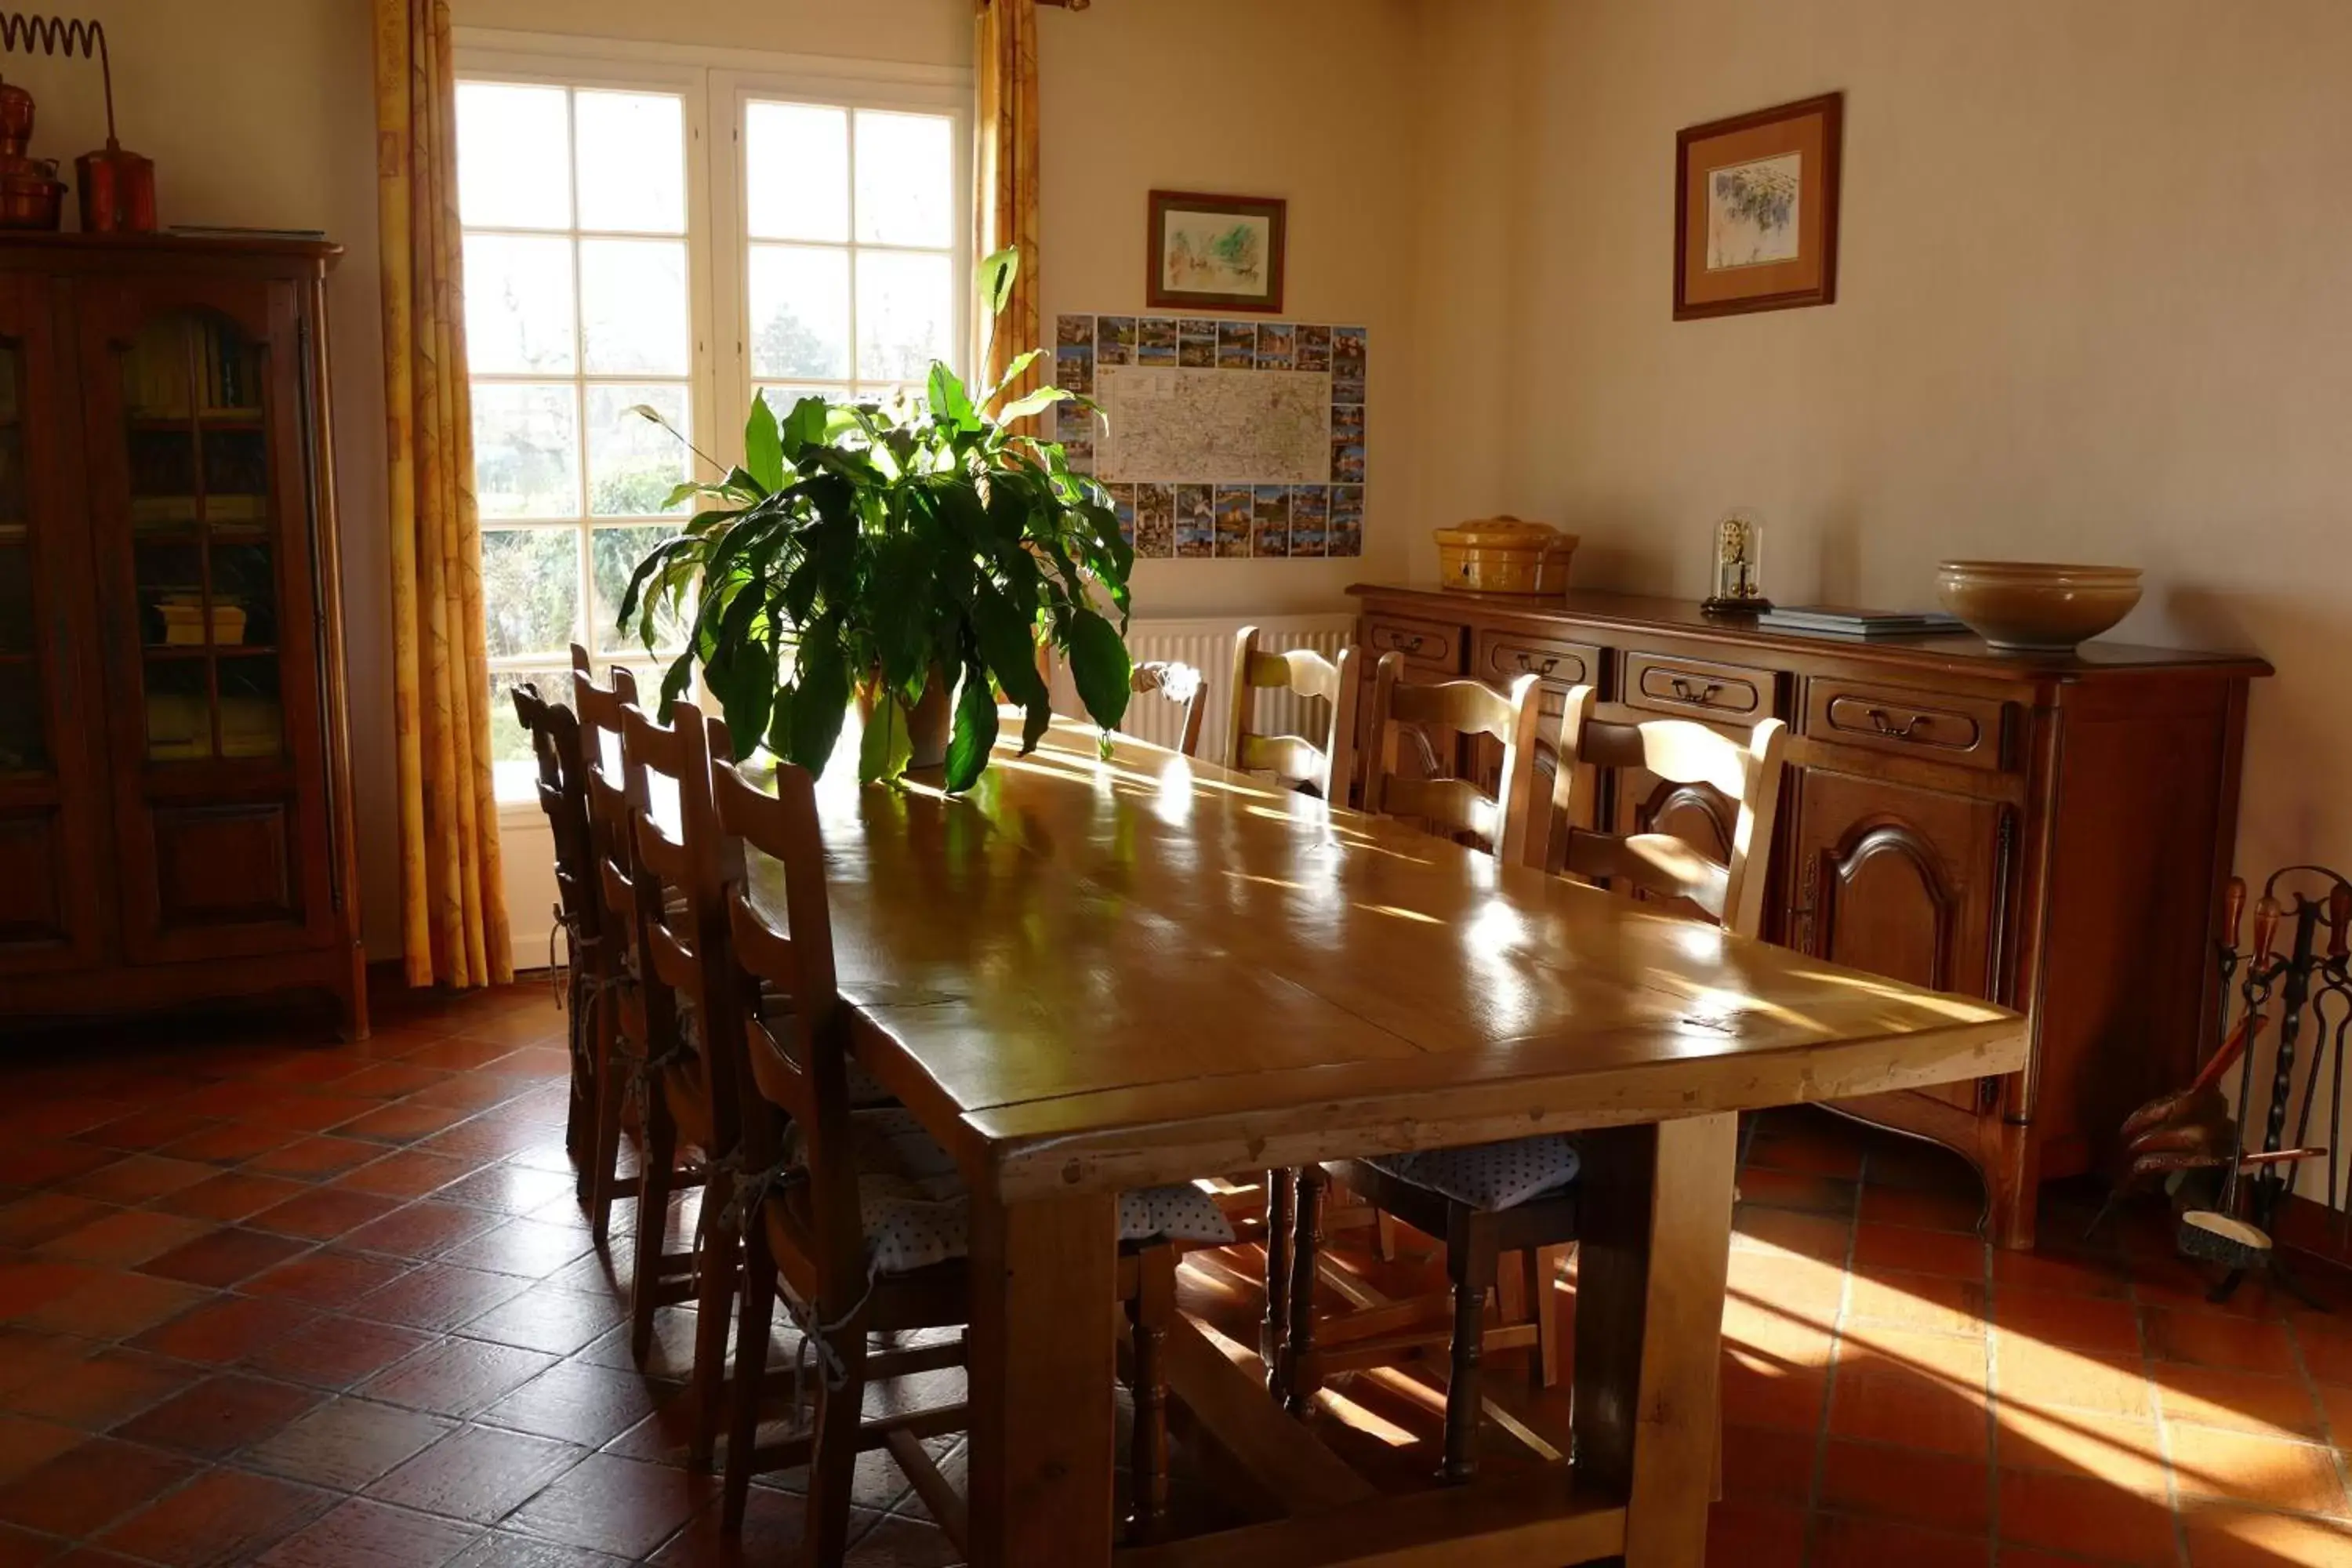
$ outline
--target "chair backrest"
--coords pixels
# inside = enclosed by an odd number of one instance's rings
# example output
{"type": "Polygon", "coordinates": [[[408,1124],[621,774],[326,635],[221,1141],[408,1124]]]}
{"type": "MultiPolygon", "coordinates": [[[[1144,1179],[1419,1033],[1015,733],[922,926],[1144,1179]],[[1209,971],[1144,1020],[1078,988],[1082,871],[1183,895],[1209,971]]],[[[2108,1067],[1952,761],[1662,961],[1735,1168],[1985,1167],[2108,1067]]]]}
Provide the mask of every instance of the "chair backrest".
{"type": "Polygon", "coordinates": [[[1359,693],[1355,648],[1343,647],[1335,662],[1308,648],[1270,652],[1258,647],[1259,628],[1248,625],[1236,632],[1231,691],[1232,706],[1227,763],[1238,772],[1269,772],[1286,787],[1301,788],[1345,806],[1354,781],[1359,693]],[[1253,731],[1257,695],[1268,689],[1284,689],[1328,704],[1328,725],[1321,740],[1253,731]]]}
{"type": "Polygon", "coordinates": [[[1582,879],[1610,880],[1657,897],[1686,899],[1736,935],[1760,934],[1769,856],[1784,771],[1780,763],[1786,727],[1777,717],[1762,720],[1742,739],[1733,739],[1697,722],[1682,720],[1621,721],[1594,718],[1594,689],[1582,685],[1570,691],[1559,733],[1553,805],[1569,825],[1560,868],[1582,879]],[[1727,799],[1738,810],[1727,861],[1717,861],[1678,837],[1661,833],[1611,834],[1578,825],[1580,793],[1594,790],[1601,768],[1641,769],[1671,784],[1707,786],[1727,799]]]}
{"type": "Polygon", "coordinates": [[[535,682],[522,682],[511,692],[518,717],[530,737],[538,773],[536,784],[539,802],[548,821],[553,844],[561,919],[579,950],[568,955],[573,966],[585,969],[601,929],[594,858],[590,845],[586,785],[579,722],[569,706],[545,700],[535,682]]]}
{"type": "Polygon", "coordinates": [[[1131,691],[1138,695],[1152,695],[1176,705],[1180,711],[1180,739],[1176,749],[1184,756],[1196,757],[1205,713],[1203,677],[1199,668],[1179,661],[1145,661],[1132,667],[1131,691]]]}
{"type": "Polygon", "coordinates": [[[635,813],[639,803],[632,799],[621,750],[624,710],[637,700],[634,675],[625,668],[614,666],[609,685],[596,681],[586,651],[576,644],[572,647],[574,693],[579,726],[579,750],[588,816],[592,894],[599,903],[601,929],[614,939],[604,945],[607,973],[617,973],[630,948],[635,921],[633,885],[635,813]]]}
{"type": "MultiPolygon", "coordinates": [[[[716,849],[725,887],[727,984],[713,995],[712,1039],[724,1026],[741,1042],[744,1089],[789,1117],[799,1136],[808,1174],[805,1226],[795,1238],[820,1299],[855,1300],[865,1285],[865,1251],[848,1089],[848,1016],[839,998],[814,780],[807,771],[784,761],[776,764],[772,793],[753,784],[733,764],[723,725],[713,724],[710,784],[719,835],[716,849]],[[784,999],[782,1005],[761,1005],[762,990],[784,999]]],[[[776,1118],[745,1114],[740,1131],[745,1169],[767,1169],[780,1154],[776,1118]]],[[[779,1255],[789,1270],[795,1259],[779,1255]]]]}
{"type": "Polygon", "coordinates": [[[1366,809],[1374,813],[1420,819],[1434,833],[1474,836],[1507,864],[1525,864],[1538,805],[1536,785],[1539,679],[1533,673],[1520,675],[1504,691],[1472,679],[1422,684],[1406,682],[1402,653],[1385,653],[1377,666],[1373,685],[1374,749],[1367,784],[1366,809]],[[1419,778],[1402,772],[1402,749],[1406,727],[1444,732],[1461,740],[1485,734],[1503,743],[1498,792],[1490,797],[1470,781],[1453,777],[1419,778]]]}
{"type": "MultiPolygon", "coordinates": [[[[710,1017],[707,955],[725,946],[727,916],[715,843],[719,833],[710,791],[711,764],[706,717],[692,703],[681,700],[672,704],[669,725],[657,724],[633,703],[623,708],[623,752],[631,797],[648,804],[675,789],[675,815],[645,805],[634,814],[632,885],[640,983],[648,1040],[665,1043],[690,1038],[678,1028],[680,1007],[691,1007],[699,1020],[710,1017]]],[[[713,1034],[705,1027],[702,1079],[712,1139],[721,1151],[732,1148],[737,1117],[732,1053],[707,1049],[713,1034]]]]}

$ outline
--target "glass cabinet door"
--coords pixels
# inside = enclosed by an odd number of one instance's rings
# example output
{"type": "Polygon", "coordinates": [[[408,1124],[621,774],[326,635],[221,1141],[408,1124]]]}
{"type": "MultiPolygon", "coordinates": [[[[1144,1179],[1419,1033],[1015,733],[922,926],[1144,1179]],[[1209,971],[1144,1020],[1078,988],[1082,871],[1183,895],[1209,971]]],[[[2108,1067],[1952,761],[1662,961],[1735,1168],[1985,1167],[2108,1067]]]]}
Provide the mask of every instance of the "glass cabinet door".
{"type": "Polygon", "coordinates": [[[134,961],[209,960],[286,950],[321,941],[332,928],[333,882],[324,799],[325,731],[318,627],[322,615],[314,543],[316,460],[310,341],[296,285],[283,279],[156,275],[92,289],[83,309],[84,426],[91,450],[93,549],[107,626],[108,732],[124,945],[134,961]]]}
{"type": "Polygon", "coordinates": [[[260,356],[234,321],[205,312],[176,310],[142,322],[121,363],[134,590],[141,647],[146,759],[152,764],[279,758],[284,747],[283,696],[278,657],[278,528],[272,508],[270,441],[262,398],[260,356]]]}
{"type": "Polygon", "coordinates": [[[62,500],[67,476],[62,436],[75,411],[58,403],[55,345],[46,290],[21,274],[0,273],[0,977],[89,963],[101,940],[101,879],[95,876],[105,805],[93,772],[100,761],[82,717],[101,707],[98,691],[80,687],[95,671],[82,647],[89,635],[88,537],[62,500]]]}

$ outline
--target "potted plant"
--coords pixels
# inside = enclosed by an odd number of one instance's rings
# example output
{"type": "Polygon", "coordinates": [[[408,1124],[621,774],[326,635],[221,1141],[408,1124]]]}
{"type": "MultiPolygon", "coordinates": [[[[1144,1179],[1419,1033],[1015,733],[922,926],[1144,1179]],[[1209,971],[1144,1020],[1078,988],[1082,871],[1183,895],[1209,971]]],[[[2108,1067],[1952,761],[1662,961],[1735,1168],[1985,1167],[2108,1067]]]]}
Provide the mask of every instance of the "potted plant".
{"type": "MultiPolygon", "coordinates": [[[[665,706],[683,692],[697,668],[736,736],[762,736],[772,752],[819,772],[833,753],[854,694],[871,704],[859,758],[862,781],[895,779],[908,766],[943,763],[949,791],[969,790],[985,768],[998,732],[998,691],[1024,710],[1023,754],[1034,749],[1052,717],[1037,650],[1051,647],[1066,659],[1081,702],[1108,740],[1129,700],[1130,661],[1125,644],[1132,552],[1102,486],[1070,469],[1062,446],[1013,427],[1075,395],[1050,385],[998,407],[1007,386],[1040,357],[1032,350],[977,399],[946,364],[934,363],[921,400],[800,400],[781,419],[756,395],[745,427],[745,459],[719,482],[680,485],[667,504],[699,496],[709,506],[637,564],[618,612],[652,649],[664,629],[685,626],[685,646],[662,683],[665,706]]],[[[992,321],[1002,310],[1018,259],[1009,249],[982,263],[979,288],[992,321]]]]}

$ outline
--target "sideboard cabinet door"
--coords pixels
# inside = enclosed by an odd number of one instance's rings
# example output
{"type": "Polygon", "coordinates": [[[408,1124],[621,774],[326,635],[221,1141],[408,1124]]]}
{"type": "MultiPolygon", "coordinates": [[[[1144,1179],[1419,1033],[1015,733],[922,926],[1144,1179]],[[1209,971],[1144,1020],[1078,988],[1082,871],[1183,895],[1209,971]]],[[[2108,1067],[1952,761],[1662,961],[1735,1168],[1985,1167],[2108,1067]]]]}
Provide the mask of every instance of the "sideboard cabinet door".
{"type": "MultiPolygon", "coordinates": [[[[1812,767],[1801,773],[1789,934],[1791,944],[1819,958],[1912,984],[2005,1003],[1995,967],[2000,946],[2000,921],[2009,859],[2001,804],[1812,767]]],[[[1959,1082],[1927,1092],[1969,1110],[1977,1108],[1977,1086],[1959,1082]]]]}

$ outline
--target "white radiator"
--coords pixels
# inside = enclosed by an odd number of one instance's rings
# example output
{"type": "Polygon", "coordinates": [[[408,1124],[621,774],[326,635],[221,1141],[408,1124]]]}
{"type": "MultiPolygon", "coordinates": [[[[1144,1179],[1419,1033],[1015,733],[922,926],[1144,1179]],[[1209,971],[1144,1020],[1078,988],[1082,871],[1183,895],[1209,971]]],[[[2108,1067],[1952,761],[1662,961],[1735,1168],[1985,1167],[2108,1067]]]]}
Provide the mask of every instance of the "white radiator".
{"type": "MultiPolygon", "coordinates": [[[[1204,720],[1199,749],[1202,757],[1221,761],[1228,752],[1231,707],[1230,681],[1235,634],[1245,624],[1260,627],[1260,647],[1271,652],[1307,647],[1332,658],[1352,639],[1354,620],[1347,614],[1278,616],[1137,620],[1129,626],[1128,645],[1135,661],[1177,661],[1199,668],[1205,679],[1204,720]]],[[[1329,720],[1323,704],[1283,691],[1260,691],[1253,728],[1255,731],[1318,735],[1329,720]]],[[[1126,732],[1158,744],[1173,746],[1179,738],[1180,710],[1172,703],[1150,695],[1137,697],[1122,727],[1126,732]]],[[[1080,712],[1066,687],[1066,675],[1057,671],[1056,710],[1080,712]]]]}

